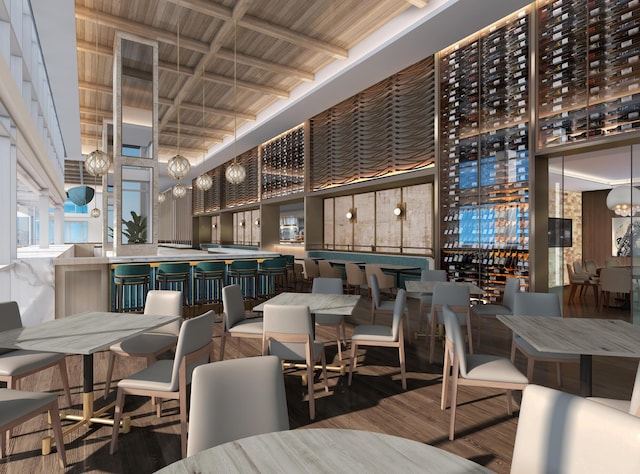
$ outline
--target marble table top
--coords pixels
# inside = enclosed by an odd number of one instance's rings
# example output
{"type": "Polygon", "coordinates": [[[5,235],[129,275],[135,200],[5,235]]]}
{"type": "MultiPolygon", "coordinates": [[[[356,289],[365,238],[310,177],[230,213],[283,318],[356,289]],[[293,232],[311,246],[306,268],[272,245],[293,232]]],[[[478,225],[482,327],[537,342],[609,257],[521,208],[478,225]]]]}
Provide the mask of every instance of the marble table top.
{"type": "Polygon", "coordinates": [[[284,292],[254,307],[253,311],[264,312],[264,306],[268,304],[291,305],[308,305],[311,313],[317,313],[339,315],[351,315],[360,299],[360,295],[344,295],[309,293],[300,293],[284,292]]]}
{"type": "Polygon", "coordinates": [[[470,294],[479,295],[483,295],[487,292],[476,285],[468,282],[453,282],[431,281],[427,281],[407,280],[405,282],[405,286],[408,292],[433,293],[433,289],[435,285],[439,284],[448,285],[459,285],[469,286],[470,290],[470,294]]]}
{"type": "Polygon", "coordinates": [[[295,472],[319,473],[324,472],[377,472],[466,473],[486,473],[493,472],[480,465],[439,448],[408,439],[377,433],[363,431],[331,429],[296,429],[253,436],[214,447],[200,452],[176,462],[157,472],[162,474],[206,472],[228,472],[257,473],[270,472],[274,473],[295,472]]]}
{"type": "Polygon", "coordinates": [[[117,342],[164,325],[179,319],[179,316],[157,316],[125,313],[91,312],[46,322],[34,326],[21,328],[0,332],[0,347],[62,353],[68,353],[88,355],[106,349],[117,342]]]}

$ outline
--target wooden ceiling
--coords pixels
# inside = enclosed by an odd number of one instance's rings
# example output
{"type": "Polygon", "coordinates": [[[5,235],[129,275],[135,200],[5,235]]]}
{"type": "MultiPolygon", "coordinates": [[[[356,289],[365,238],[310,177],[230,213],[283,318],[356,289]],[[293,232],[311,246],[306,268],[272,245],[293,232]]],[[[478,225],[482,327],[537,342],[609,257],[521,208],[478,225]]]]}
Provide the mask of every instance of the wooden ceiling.
{"type": "MultiPolygon", "coordinates": [[[[345,60],[352,47],[412,6],[424,7],[428,0],[136,0],[122,1],[100,0],[75,0],[80,113],[83,154],[95,150],[102,133],[102,122],[112,118],[112,73],[114,40],[117,30],[158,41],[159,69],[159,161],[166,161],[177,152],[180,134],[180,152],[196,165],[208,148],[234,133],[234,128],[252,120],[262,111],[278,100],[287,99],[294,88],[304,82],[312,82],[317,72],[335,60],[345,60]],[[178,24],[180,49],[178,53],[178,24]]],[[[81,173],[75,173],[76,166],[65,166],[65,183],[79,182],[81,173]]],[[[143,72],[149,67],[142,62],[129,62],[129,68],[143,72]]],[[[124,99],[132,104],[139,98],[131,96],[124,99]]]]}

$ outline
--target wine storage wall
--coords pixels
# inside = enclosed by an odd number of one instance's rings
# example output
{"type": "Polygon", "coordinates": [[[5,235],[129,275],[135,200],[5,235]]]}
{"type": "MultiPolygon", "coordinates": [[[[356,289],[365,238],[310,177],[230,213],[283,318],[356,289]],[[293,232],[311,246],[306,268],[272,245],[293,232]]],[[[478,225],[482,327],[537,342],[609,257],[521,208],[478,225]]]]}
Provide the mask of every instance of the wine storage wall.
{"type": "Polygon", "coordinates": [[[440,99],[440,163],[442,268],[447,270],[451,279],[474,282],[487,290],[489,300],[499,300],[507,276],[516,275],[528,282],[528,230],[529,109],[529,10],[526,9],[507,18],[488,29],[440,53],[439,57],[440,99]]]}
{"type": "Polygon", "coordinates": [[[223,171],[221,167],[217,167],[207,172],[213,179],[213,187],[206,191],[199,190],[196,185],[196,180],[192,180],[192,211],[194,215],[198,215],[211,212],[217,211],[221,209],[221,201],[220,196],[221,182],[223,171]]]}
{"type": "Polygon", "coordinates": [[[304,191],[305,163],[305,140],[304,127],[300,126],[260,146],[261,176],[261,200],[275,197],[288,195],[304,191]]]}
{"type": "MultiPolygon", "coordinates": [[[[256,147],[242,154],[237,157],[237,163],[245,167],[246,177],[242,183],[236,184],[231,184],[223,178],[221,188],[223,207],[228,208],[258,202],[258,148],[256,147]]],[[[222,165],[222,172],[225,172],[227,167],[231,165],[232,161],[222,165]]]]}
{"type": "Polygon", "coordinates": [[[543,149],[581,141],[598,139],[637,130],[640,126],[640,0],[591,0],[587,1],[567,0],[557,0],[541,3],[538,10],[539,36],[538,52],[539,62],[538,80],[539,98],[538,121],[539,133],[538,148],[543,149]]]}

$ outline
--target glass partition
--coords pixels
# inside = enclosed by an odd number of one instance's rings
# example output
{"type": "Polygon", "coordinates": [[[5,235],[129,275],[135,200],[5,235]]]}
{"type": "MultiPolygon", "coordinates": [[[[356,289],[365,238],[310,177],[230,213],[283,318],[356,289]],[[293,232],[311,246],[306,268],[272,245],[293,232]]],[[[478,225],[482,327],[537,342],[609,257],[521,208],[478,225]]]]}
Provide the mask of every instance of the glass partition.
{"type": "Polygon", "coordinates": [[[304,222],[304,205],[301,201],[300,203],[289,204],[280,206],[280,243],[304,243],[304,231],[305,227],[304,222]]]}
{"type": "Polygon", "coordinates": [[[148,168],[131,166],[123,166],[122,169],[122,230],[121,235],[123,244],[142,244],[150,242],[148,229],[152,226],[152,215],[151,210],[153,205],[152,200],[152,169],[148,168]]]}

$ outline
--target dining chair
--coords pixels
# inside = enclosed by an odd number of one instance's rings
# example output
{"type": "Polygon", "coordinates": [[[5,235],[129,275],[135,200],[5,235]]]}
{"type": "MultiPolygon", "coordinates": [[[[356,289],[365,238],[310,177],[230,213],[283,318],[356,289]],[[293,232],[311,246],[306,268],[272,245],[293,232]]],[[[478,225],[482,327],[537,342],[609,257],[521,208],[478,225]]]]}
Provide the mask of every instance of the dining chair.
{"type": "Polygon", "coordinates": [[[328,384],[324,343],[314,340],[314,329],[309,307],[302,305],[283,305],[265,304],[264,311],[263,355],[271,354],[276,355],[284,362],[296,362],[303,363],[306,368],[306,380],[309,396],[309,411],[311,420],[315,420],[314,363],[319,360],[321,364],[325,393],[329,391],[328,384]]]}
{"type": "Polygon", "coordinates": [[[312,284],[313,279],[320,276],[318,264],[317,265],[316,261],[310,258],[304,258],[303,261],[303,280],[302,284],[307,286],[310,288],[312,284]]]}
{"type": "Polygon", "coordinates": [[[202,306],[210,304],[221,304],[221,291],[225,281],[226,265],[224,261],[203,261],[197,263],[194,269],[193,277],[194,283],[194,293],[197,289],[197,297],[195,300],[195,304],[202,306]]]}
{"type": "MultiPolygon", "coordinates": [[[[147,367],[155,362],[158,356],[170,350],[174,349],[177,343],[181,320],[177,321],[125,340],[110,346],[107,372],[105,381],[104,398],[109,394],[113,372],[117,356],[146,358],[147,367]]],[[[173,290],[150,290],[147,295],[144,310],[144,315],[165,316],[182,316],[182,292],[173,290]]]]}
{"type": "MultiPolygon", "coordinates": [[[[415,298],[420,300],[418,316],[419,321],[422,321],[427,308],[430,310],[432,302],[432,293],[420,292],[416,294],[407,291],[407,298],[415,298]]],[[[446,270],[422,270],[420,280],[421,281],[447,282],[447,274],[446,270]]]]}
{"type": "Polygon", "coordinates": [[[395,284],[395,279],[393,275],[387,274],[383,272],[380,265],[370,264],[365,264],[365,272],[367,279],[367,281],[371,282],[371,275],[375,275],[377,279],[379,291],[387,292],[392,295],[394,294],[395,284]]]}
{"type": "MultiPolygon", "coordinates": [[[[378,284],[378,280],[376,274],[369,275],[369,286],[371,294],[371,324],[375,325],[376,316],[380,314],[387,314],[392,316],[394,314],[395,304],[395,300],[383,300],[378,284]]],[[[409,315],[407,307],[405,303],[405,312],[406,316],[405,320],[407,325],[407,333],[411,335],[410,326],[409,315]]]]}
{"type": "MultiPolygon", "coordinates": [[[[126,395],[131,395],[153,397],[160,399],[179,399],[181,442],[182,457],[186,456],[187,440],[187,387],[191,382],[193,369],[198,366],[209,362],[211,354],[214,317],[214,311],[209,311],[202,315],[184,321],[180,329],[175,356],[174,360],[159,360],[150,366],[135,374],[119,381],[115,407],[113,428],[109,454],[113,454],[117,451],[119,430],[126,395]]],[[[157,416],[160,417],[161,403],[156,403],[157,416]]]]}
{"type": "Polygon", "coordinates": [[[618,294],[625,295],[625,298],[629,297],[631,290],[632,280],[630,268],[618,267],[606,267],[602,269],[601,268],[599,286],[599,311],[601,312],[604,306],[609,306],[610,300],[612,294],[618,294]]]}
{"type": "MultiPolygon", "coordinates": [[[[403,289],[399,289],[394,302],[393,318],[391,326],[377,325],[360,325],[355,327],[352,336],[348,384],[351,385],[353,372],[357,364],[357,350],[359,346],[398,347],[401,378],[401,382],[403,390],[407,390],[406,379],[404,337],[402,319],[404,318],[406,305],[406,291],[403,289]]],[[[372,275],[373,279],[375,279],[375,275],[372,275]]]]}
{"type": "Polygon", "coordinates": [[[32,418],[44,413],[48,412],[61,467],[65,468],[67,464],[63,434],[59,415],[58,398],[56,394],[6,389],[0,389],[0,458],[6,457],[6,432],[32,418]]]}
{"type": "MultiPolygon", "coordinates": [[[[526,374],[529,381],[533,380],[534,363],[537,361],[556,362],[556,368],[557,382],[558,386],[562,386],[562,374],[561,363],[573,363],[577,364],[580,362],[579,355],[575,354],[570,354],[546,352],[539,351],[517,334],[512,336],[511,361],[515,363],[516,351],[521,352],[527,360],[527,369],[526,374]]],[[[560,299],[556,293],[543,293],[529,292],[527,293],[518,293],[514,299],[514,303],[513,314],[517,316],[533,316],[562,317],[562,311],[560,299]]]]}
{"type": "MultiPolygon", "coordinates": [[[[223,306],[224,310],[223,315],[223,326],[220,344],[220,353],[219,360],[224,360],[225,344],[227,338],[247,338],[260,339],[263,337],[263,319],[254,313],[246,314],[241,286],[237,285],[228,285],[222,289],[223,306]]],[[[240,349],[240,340],[238,339],[238,354],[240,349]]]]}
{"type": "MultiPolygon", "coordinates": [[[[346,345],[346,332],[345,315],[340,315],[315,313],[315,324],[318,326],[327,326],[335,328],[338,353],[339,360],[342,361],[342,345],[346,345]]],[[[318,277],[314,279],[312,286],[312,293],[325,294],[343,294],[343,287],[341,278],[332,278],[318,277]]]]}
{"type": "Polygon", "coordinates": [[[243,299],[250,302],[251,305],[257,300],[258,294],[258,261],[253,259],[249,260],[235,260],[228,266],[227,277],[229,284],[235,285],[239,285],[242,291],[243,299]]]}
{"type": "Polygon", "coordinates": [[[189,307],[191,300],[191,268],[189,262],[165,262],[158,265],[156,273],[156,289],[175,290],[181,289],[182,298],[184,307],[189,307]]]}
{"type": "Polygon", "coordinates": [[[516,433],[511,465],[511,474],[550,473],[577,474],[594,472],[614,472],[618,474],[635,474],[640,472],[640,418],[583,398],[546,387],[535,385],[529,385],[524,389],[516,433]]]}
{"type": "Polygon", "coordinates": [[[362,290],[368,291],[368,287],[367,283],[366,274],[356,263],[345,263],[345,270],[347,281],[347,289],[350,293],[352,290],[354,294],[356,293],[361,294],[362,290]]]}
{"type": "Polygon", "coordinates": [[[342,280],[342,271],[338,268],[332,266],[328,260],[319,260],[318,263],[319,276],[325,278],[337,278],[342,280]]]}
{"type": "Polygon", "coordinates": [[[576,273],[573,265],[567,262],[566,266],[569,278],[570,285],[569,304],[573,302],[576,292],[579,292],[579,297],[583,296],[588,288],[593,288],[594,292],[594,297],[596,300],[596,305],[598,300],[598,286],[595,282],[591,281],[589,274],[585,272],[576,273]]]}
{"type": "Polygon", "coordinates": [[[605,267],[620,267],[621,265],[620,261],[616,258],[605,259],[605,267]]]}
{"type": "MultiPolygon", "coordinates": [[[[19,389],[21,379],[46,369],[56,366],[59,371],[68,406],[72,405],[65,354],[19,349],[0,349],[0,382],[5,382],[8,389],[19,389]]],[[[23,328],[18,304],[14,301],[0,303],[0,332],[23,328]]]]}
{"type": "Polygon", "coordinates": [[[632,415],[640,417],[640,364],[639,362],[637,370],[630,400],[623,400],[599,397],[589,397],[588,399],[617,409],[628,413],[632,415]]]}
{"type": "Polygon", "coordinates": [[[592,278],[597,276],[597,265],[595,260],[588,259],[584,259],[584,269],[590,276],[592,278]]]}
{"type": "Polygon", "coordinates": [[[506,277],[505,284],[502,300],[502,304],[479,304],[472,306],[470,310],[471,322],[476,324],[476,335],[475,339],[476,347],[480,347],[482,323],[483,319],[487,318],[494,319],[498,315],[508,315],[513,314],[513,302],[516,294],[520,292],[521,279],[515,277],[506,277]]]}
{"type": "Polygon", "coordinates": [[[435,353],[435,344],[437,327],[444,323],[443,314],[443,309],[444,305],[448,305],[457,315],[459,324],[467,328],[467,335],[469,351],[473,355],[473,346],[470,319],[470,291],[469,286],[465,285],[435,284],[433,291],[433,295],[431,311],[429,315],[428,325],[429,329],[429,337],[428,339],[430,347],[429,358],[429,363],[433,364],[435,353]]]}
{"type": "Polygon", "coordinates": [[[465,386],[488,387],[506,390],[508,415],[512,415],[512,390],[522,390],[529,384],[527,379],[507,358],[491,355],[466,353],[464,347],[464,338],[456,312],[450,306],[445,304],[442,310],[445,328],[445,348],[443,369],[441,401],[441,410],[446,410],[448,401],[447,390],[450,384],[451,396],[451,412],[450,417],[449,440],[455,440],[455,424],[457,405],[458,386],[465,386]]]}
{"type": "Polygon", "coordinates": [[[287,261],[285,257],[275,257],[277,258],[266,259],[260,264],[258,269],[259,285],[259,298],[270,298],[274,296],[285,288],[286,288],[287,270],[287,261]]]}
{"type": "Polygon", "coordinates": [[[199,366],[193,371],[187,445],[187,456],[221,444],[260,434],[290,429],[283,373],[279,358],[274,355],[235,359],[199,366]]]}

